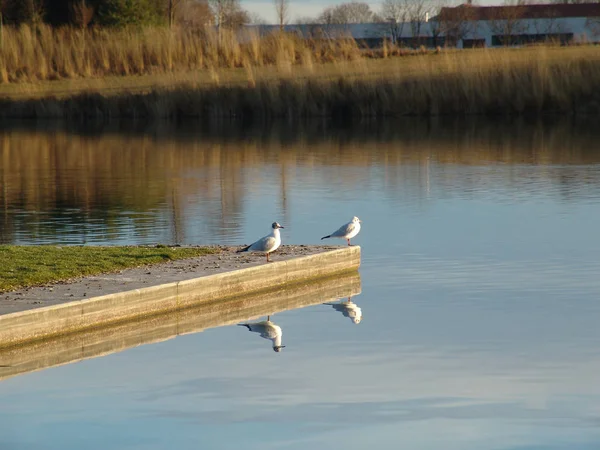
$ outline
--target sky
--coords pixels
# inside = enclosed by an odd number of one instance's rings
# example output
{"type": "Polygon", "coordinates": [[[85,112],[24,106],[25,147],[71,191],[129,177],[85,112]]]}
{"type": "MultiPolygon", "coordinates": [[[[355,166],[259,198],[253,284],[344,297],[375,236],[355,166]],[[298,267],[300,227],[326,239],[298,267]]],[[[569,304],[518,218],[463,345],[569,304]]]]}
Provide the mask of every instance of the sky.
{"type": "MultiPolygon", "coordinates": [[[[325,2],[313,0],[290,0],[290,23],[295,23],[298,18],[303,17],[316,17],[327,6],[339,4],[345,2],[345,0],[330,0],[325,2]]],[[[254,1],[242,0],[243,7],[250,12],[258,15],[269,23],[277,23],[274,5],[273,1],[266,0],[260,1],[254,1]]],[[[379,12],[381,8],[382,1],[367,2],[370,6],[372,11],[379,12]]],[[[487,0],[475,2],[482,5],[489,4],[501,4],[501,0],[495,1],[487,0]]],[[[464,3],[459,0],[448,2],[450,5],[464,3]]]]}
{"type": "MultiPolygon", "coordinates": [[[[290,0],[290,23],[295,23],[297,18],[304,17],[315,17],[319,15],[326,6],[342,3],[344,1],[333,1],[323,2],[311,0],[306,0],[298,1],[290,0]]],[[[257,14],[268,22],[273,23],[277,22],[274,5],[273,1],[265,0],[267,1],[241,1],[244,8],[250,12],[257,14]]],[[[381,2],[367,2],[373,11],[379,11],[381,2]]]]}

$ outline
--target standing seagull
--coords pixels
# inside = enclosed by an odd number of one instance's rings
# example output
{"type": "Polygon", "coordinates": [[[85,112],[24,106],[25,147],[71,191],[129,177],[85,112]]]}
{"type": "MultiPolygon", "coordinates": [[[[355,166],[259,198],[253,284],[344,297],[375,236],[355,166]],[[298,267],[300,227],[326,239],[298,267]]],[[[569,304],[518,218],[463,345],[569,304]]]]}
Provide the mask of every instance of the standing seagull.
{"type": "Polygon", "coordinates": [[[355,236],[360,232],[361,226],[361,221],[358,217],[354,216],[350,222],[341,226],[340,228],[333,233],[329,235],[322,237],[321,240],[328,238],[343,238],[347,240],[349,246],[351,246],[350,241],[355,236]]]}
{"type": "Polygon", "coordinates": [[[275,221],[272,225],[272,232],[268,235],[262,238],[250,245],[237,251],[237,253],[250,251],[253,252],[262,252],[266,253],[266,258],[267,262],[270,262],[269,258],[269,254],[276,250],[281,244],[281,240],[280,233],[279,229],[285,228],[275,221]]]}
{"type": "Polygon", "coordinates": [[[245,326],[249,331],[260,333],[261,338],[270,339],[273,343],[273,350],[276,352],[280,352],[285,346],[281,345],[282,330],[279,326],[270,321],[270,316],[268,316],[266,321],[259,322],[253,323],[242,323],[237,325],[241,326],[245,326]]]}

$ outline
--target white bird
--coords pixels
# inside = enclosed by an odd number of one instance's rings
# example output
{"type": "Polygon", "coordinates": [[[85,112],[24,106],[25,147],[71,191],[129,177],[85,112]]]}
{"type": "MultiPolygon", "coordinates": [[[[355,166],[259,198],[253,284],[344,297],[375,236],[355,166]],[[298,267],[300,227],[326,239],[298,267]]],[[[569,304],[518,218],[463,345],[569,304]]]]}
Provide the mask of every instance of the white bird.
{"type": "Polygon", "coordinates": [[[237,253],[250,251],[251,252],[261,252],[266,253],[267,262],[270,262],[269,258],[269,254],[273,252],[280,247],[281,243],[281,238],[279,229],[285,228],[275,221],[272,225],[272,232],[268,235],[262,238],[250,245],[237,251],[237,253]]]}
{"type": "Polygon", "coordinates": [[[359,324],[362,319],[362,312],[360,307],[354,303],[353,303],[349,297],[348,300],[340,303],[323,303],[326,305],[332,306],[335,310],[340,312],[346,317],[350,318],[354,324],[359,324]]]}
{"type": "Polygon", "coordinates": [[[249,331],[254,332],[260,333],[260,337],[271,340],[273,344],[273,349],[275,352],[279,352],[286,346],[281,345],[282,331],[280,327],[274,323],[270,321],[270,316],[268,316],[267,321],[263,321],[254,323],[242,323],[237,325],[241,326],[245,326],[249,331]]]}
{"type": "Polygon", "coordinates": [[[351,246],[350,241],[355,236],[360,232],[361,226],[361,221],[358,217],[354,216],[351,221],[343,225],[337,230],[333,233],[329,235],[322,237],[321,240],[328,238],[343,238],[347,240],[349,246],[351,246]]]}

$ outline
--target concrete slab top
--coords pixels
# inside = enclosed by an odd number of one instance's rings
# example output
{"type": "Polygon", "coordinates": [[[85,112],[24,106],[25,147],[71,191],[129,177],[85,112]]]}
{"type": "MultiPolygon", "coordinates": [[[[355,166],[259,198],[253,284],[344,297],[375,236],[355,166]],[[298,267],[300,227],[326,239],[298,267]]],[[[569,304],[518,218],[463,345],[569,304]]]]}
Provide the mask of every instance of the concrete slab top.
{"type": "MultiPolygon", "coordinates": [[[[208,246],[219,249],[217,253],[198,257],[126,269],[117,272],[73,279],[4,293],[0,293],[0,315],[29,310],[110,294],[185,280],[267,264],[264,255],[257,253],[235,253],[239,247],[208,246]]],[[[342,248],[344,246],[288,245],[282,245],[271,257],[272,261],[283,261],[342,248]]]]}

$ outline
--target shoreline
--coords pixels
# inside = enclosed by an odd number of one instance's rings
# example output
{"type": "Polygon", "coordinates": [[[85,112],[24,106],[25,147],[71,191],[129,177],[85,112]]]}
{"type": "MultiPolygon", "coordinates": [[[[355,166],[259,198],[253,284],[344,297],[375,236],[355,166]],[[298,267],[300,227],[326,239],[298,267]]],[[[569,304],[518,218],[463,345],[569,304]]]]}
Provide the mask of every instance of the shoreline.
{"type": "MultiPolygon", "coordinates": [[[[117,293],[210,275],[222,273],[238,269],[259,266],[265,264],[264,257],[258,253],[234,253],[239,247],[229,246],[207,245],[200,248],[219,249],[217,253],[147,265],[123,269],[118,271],[51,282],[37,286],[27,287],[0,293],[0,316],[49,306],[55,306],[73,301],[89,299],[98,296],[117,293]]],[[[283,261],[302,256],[306,256],[342,248],[338,246],[316,245],[282,245],[272,256],[274,262],[283,261]]]]}
{"type": "Polygon", "coordinates": [[[472,79],[453,75],[401,80],[382,78],[378,80],[366,80],[338,78],[333,80],[315,79],[286,79],[243,86],[225,86],[179,87],[174,89],[154,88],[142,93],[130,92],[107,93],[90,91],[63,98],[49,96],[27,99],[0,98],[0,120],[76,120],[80,122],[116,120],[164,120],[168,121],[236,119],[267,122],[278,120],[324,119],[339,120],[411,117],[501,117],[587,116],[594,117],[600,115],[600,63],[597,64],[597,79],[590,77],[580,85],[572,83],[561,90],[552,91],[538,88],[546,82],[537,78],[532,70],[520,70],[518,74],[495,73],[479,80],[484,84],[480,89],[464,92],[462,85],[473,85],[472,79]],[[505,92],[491,93],[497,85],[506,86],[505,92]],[[430,86],[436,86],[435,92],[425,92],[430,86]],[[523,83],[514,79],[522,77],[523,83]]]}

